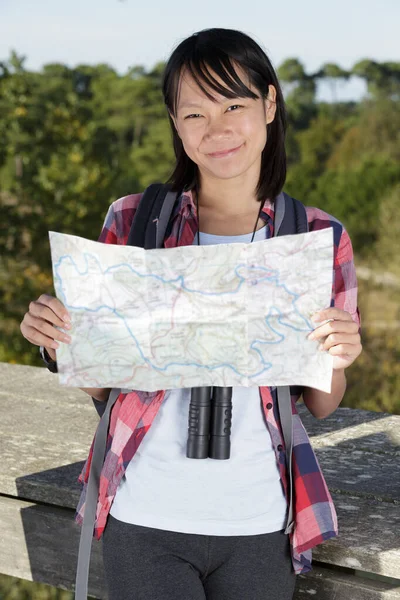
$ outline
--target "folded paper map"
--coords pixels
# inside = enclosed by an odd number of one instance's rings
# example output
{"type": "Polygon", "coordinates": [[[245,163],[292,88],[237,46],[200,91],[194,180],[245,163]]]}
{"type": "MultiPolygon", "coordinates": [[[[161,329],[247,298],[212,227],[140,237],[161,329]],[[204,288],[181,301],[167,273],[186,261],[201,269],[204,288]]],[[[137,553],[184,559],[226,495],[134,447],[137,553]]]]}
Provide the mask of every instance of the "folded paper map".
{"type": "Polygon", "coordinates": [[[318,342],[306,339],[313,327],[310,318],[316,311],[330,307],[333,270],[333,230],[328,228],[319,231],[273,238],[247,244],[239,243],[146,250],[130,246],[105,244],[70,235],[49,231],[55,291],[71,315],[72,327],[68,332],[72,339],[71,344],[61,344],[56,354],[61,385],[84,387],[115,387],[147,391],[203,386],[259,386],[304,385],[330,392],[333,359],[330,353],[318,351],[318,342]]]}

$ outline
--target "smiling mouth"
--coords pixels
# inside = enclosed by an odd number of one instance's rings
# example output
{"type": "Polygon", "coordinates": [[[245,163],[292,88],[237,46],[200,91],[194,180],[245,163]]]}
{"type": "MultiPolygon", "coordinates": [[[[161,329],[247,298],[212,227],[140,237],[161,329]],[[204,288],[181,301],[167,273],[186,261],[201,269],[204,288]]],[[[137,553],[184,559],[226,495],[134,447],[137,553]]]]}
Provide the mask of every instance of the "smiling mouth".
{"type": "Polygon", "coordinates": [[[243,144],[240,145],[240,146],[233,148],[208,154],[208,156],[215,158],[217,158],[229,156],[233,154],[241,148],[243,144]]]}

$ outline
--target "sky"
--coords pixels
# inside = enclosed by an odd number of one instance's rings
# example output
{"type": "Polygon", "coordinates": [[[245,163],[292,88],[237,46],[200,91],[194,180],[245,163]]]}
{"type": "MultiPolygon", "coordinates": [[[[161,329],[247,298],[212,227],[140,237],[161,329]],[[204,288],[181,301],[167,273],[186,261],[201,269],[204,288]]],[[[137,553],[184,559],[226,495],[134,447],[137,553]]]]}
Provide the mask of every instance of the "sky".
{"type": "MultiPolygon", "coordinates": [[[[123,75],[130,66],[141,65],[149,68],[161,60],[166,60],[173,49],[182,39],[203,28],[220,27],[239,29],[253,37],[264,48],[276,69],[287,58],[299,58],[307,72],[312,72],[327,62],[334,62],[347,70],[364,57],[379,61],[400,61],[400,39],[398,31],[400,20],[400,0],[289,0],[274,3],[262,0],[62,0],[0,0],[0,60],[7,60],[12,49],[26,57],[25,68],[38,71],[45,63],[60,62],[69,65],[107,63],[123,75]]],[[[356,77],[337,89],[338,100],[358,99],[365,94],[365,84],[356,77]]],[[[331,100],[329,85],[319,85],[317,97],[321,100],[331,100]]]]}

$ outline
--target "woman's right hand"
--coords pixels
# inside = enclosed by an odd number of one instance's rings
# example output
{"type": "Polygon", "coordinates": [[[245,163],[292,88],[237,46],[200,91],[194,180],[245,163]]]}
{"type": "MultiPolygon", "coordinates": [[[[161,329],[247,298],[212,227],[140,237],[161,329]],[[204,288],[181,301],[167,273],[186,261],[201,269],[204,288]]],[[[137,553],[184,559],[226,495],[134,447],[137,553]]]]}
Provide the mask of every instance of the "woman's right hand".
{"type": "Polygon", "coordinates": [[[71,329],[71,320],[68,312],[61,301],[54,297],[43,293],[36,301],[32,301],[29,305],[29,310],[25,314],[20,326],[21,334],[30,342],[38,346],[44,346],[52,359],[56,361],[56,355],[55,351],[59,346],[58,341],[66,343],[71,343],[71,337],[54,327],[56,326],[66,329],[71,329]]]}
{"type": "MultiPolygon", "coordinates": [[[[65,329],[71,329],[71,324],[70,315],[61,301],[54,297],[43,293],[37,300],[30,303],[28,312],[25,314],[20,326],[21,333],[30,343],[40,346],[44,346],[51,359],[56,360],[56,355],[55,351],[59,346],[57,340],[66,343],[70,343],[72,338],[58,330],[55,326],[65,329]]],[[[80,389],[95,399],[103,402],[107,401],[111,388],[78,388],[80,389]]]]}

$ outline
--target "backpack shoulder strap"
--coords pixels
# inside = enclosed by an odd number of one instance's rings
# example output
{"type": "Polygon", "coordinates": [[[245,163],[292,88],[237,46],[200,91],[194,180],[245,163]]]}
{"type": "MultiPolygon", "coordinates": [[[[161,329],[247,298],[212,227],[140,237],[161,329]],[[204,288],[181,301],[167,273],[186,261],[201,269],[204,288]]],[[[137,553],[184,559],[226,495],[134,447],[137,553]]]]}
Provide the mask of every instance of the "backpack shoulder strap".
{"type": "MultiPolygon", "coordinates": [[[[287,520],[284,533],[289,534],[293,531],[294,523],[294,494],[292,461],[293,441],[293,425],[291,395],[290,386],[277,386],[277,399],[283,437],[285,444],[285,448],[288,477],[288,486],[289,494],[287,520]]],[[[274,223],[274,236],[288,235],[308,232],[308,222],[306,210],[302,203],[284,192],[280,193],[275,200],[274,223]]]]}
{"type": "Polygon", "coordinates": [[[308,221],[305,207],[301,202],[285,193],[286,192],[281,192],[275,200],[274,230],[275,230],[274,236],[285,235],[308,232],[308,221]]]}
{"type": "Polygon", "coordinates": [[[101,471],[105,455],[107,439],[111,410],[119,396],[121,389],[113,388],[111,391],[107,402],[104,402],[105,410],[97,429],[93,444],[92,459],[86,491],[85,506],[80,535],[75,586],[75,600],[87,600],[88,596],[88,581],[92,543],[96,514],[101,471]]]}
{"type": "Polygon", "coordinates": [[[147,249],[162,247],[164,237],[172,210],[178,194],[171,191],[170,186],[166,184],[157,183],[149,186],[143,194],[135,214],[128,237],[127,244],[140,247],[147,249]]]}

